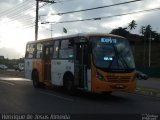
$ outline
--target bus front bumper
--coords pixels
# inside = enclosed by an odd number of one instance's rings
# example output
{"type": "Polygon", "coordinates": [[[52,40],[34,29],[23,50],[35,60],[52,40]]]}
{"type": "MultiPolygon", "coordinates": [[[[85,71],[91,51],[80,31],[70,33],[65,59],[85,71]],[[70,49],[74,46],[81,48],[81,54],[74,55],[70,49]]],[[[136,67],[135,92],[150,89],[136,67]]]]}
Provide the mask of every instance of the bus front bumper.
{"type": "Polygon", "coordinates": [[[94,85],[92,91],[98,93],[106,92],[119,91],[130,92],[134,92],[136,89],[136,81],[130,81],[132,82],[124,83],[115,83],[105,82],[101,82],[98,84],[94,85]]]}

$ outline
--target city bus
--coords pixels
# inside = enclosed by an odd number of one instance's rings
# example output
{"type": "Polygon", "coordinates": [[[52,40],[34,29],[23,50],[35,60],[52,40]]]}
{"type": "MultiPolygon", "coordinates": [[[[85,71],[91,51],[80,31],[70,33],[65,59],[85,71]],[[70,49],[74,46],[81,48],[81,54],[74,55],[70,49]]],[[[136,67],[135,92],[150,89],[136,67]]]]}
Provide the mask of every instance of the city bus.
{"type": "Polygon", "coordinates": [[[40,85],[55,86],[62,86],[68,91],[74,91],[77,89],[95,93],[110,93],[114,91],[120,91],[133,92],[136,88],[136,84],[135,77],[136,79],[135,65],[133,56],[131,48],[127,39],[123,37],[111,34],[89,33],[83,34],[78,34],[59,37],[45,39],[36,41],[32,41],[28,42],[26,46],[25,61],[25,77],[32,80],[35,88],[42,86],[40,85]]]}

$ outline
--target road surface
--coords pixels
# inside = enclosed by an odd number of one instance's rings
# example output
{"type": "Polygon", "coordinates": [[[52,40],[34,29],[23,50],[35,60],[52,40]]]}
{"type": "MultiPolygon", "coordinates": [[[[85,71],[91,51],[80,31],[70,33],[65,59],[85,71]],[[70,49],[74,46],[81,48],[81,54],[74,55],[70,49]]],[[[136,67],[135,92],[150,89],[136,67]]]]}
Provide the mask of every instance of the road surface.
{"type": "Polygon", "coordinates": [[[160,117],[160,98],[156,97],[147,96],[134,93],[130,93],[116,92],[111,95],[111,96],[96,94],[77,92],[77,95],[73,96],[71,96],[65,93],[62,89],[58,88],[48,89],[37,89],[33,88],[31,80],[20,78],[9,77],[1,75],[0,78],[0,113],[3,114],[9,113],[26,114],[37,114],[58,113],[62,114],[81,115],[86,116],[84,115],[89,115],[91,116],[103,114],[104,115],[108,114],[113,116],[120,115],[131,115],[133,117],[137,115],[142,120],[142,116],[145,114],[146,115],[154,115],[159,117],[155,120],[159,120],[160,117]]]}

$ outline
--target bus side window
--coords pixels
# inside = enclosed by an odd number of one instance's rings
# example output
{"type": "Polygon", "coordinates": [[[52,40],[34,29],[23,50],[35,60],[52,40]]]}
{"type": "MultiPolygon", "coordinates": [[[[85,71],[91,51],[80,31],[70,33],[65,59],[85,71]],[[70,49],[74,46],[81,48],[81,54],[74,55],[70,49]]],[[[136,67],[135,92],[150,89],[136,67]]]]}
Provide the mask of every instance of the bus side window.
{"type": "Polygon", "coordinates": [[[50,58],[52,58],[53,52],[53,47],[54,46],[50,47],[50,58]]]}
{"type": "Polygon", "coordinates": [[[26,58],[30,58],[28,59],[33,58],[35,57],[35,45],[33,44],[28,44],[26,50],[26,58]]]}
{"type": "Polygon", "coordinates": [[[54,47],[53,58],[58,58],[59,46],[59,41],[55,41],[54,43],[54,47]]]}
{"type": "Polygon", "coordinates": [[[73,44],[71,40],[62,40],[61,42],[61,46],[59,52],[59,57],[63,59],[69,59],[73,58],[73,44]]]}
{"type": "Polygon", "coordinates": [[[37,49],[36,58],[42,58],[42,51],[43,45],[40,43],[37,44],[37,49]]]}

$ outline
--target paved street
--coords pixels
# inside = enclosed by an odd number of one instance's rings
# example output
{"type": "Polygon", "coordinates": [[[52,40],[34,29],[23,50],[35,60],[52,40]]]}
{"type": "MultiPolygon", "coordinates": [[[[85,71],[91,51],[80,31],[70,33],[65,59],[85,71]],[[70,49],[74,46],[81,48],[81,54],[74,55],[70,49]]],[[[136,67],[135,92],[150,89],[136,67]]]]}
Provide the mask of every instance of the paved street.
{"type": "Polygon", "coordinates": [[[147,80],[137,80],[137,84],[140,86],[151,88],[158,89],[160,90],[160,78],[150,78],[147,80]]]}
{"type": "Polygon", "coordinates": [[[32,83],[30,80],[18,77],[12,77],[5,75],[0,74],[0,113],[52,113],[75,114],[128,114],[145,114],[149,113],[156,114],[160,113],[160,98],[156,97],[147,96],[139,94],[133,93],[114,92],[111,96],[78,92],[77,91],[77,95],[73,96],[67,95],[63,90],[59,88],[49,89],[37,89],[33,88],[32,83]]]}
{"type": "Polygon", "coordinates": [[[93,94],[83,93],[79,94],[75,96],[70,96],[66,94],[60,89],[56,90],[57,91],[52,90],[42,89],[34,89],[30,80],[28,80],[20,78],[16,78],[10,79],[5,78],[0,80],[0,90],[1,98],[0,103],[1,109],[0,107],[0,112],[11,113],[15,112],[16,113],[21,113],[26,112],[28,113],[33,112],[46,113],[51,112],[62,113],[144,113],[157,113],[160,107],[160,99],[146,96],[128,93],[115,93],[111,96],[105,96],[93,94]]]}

